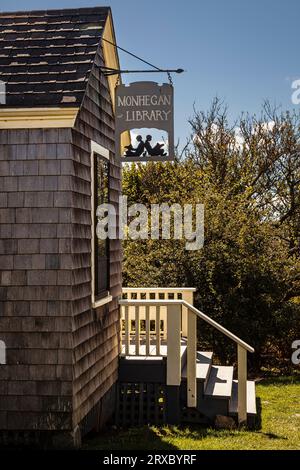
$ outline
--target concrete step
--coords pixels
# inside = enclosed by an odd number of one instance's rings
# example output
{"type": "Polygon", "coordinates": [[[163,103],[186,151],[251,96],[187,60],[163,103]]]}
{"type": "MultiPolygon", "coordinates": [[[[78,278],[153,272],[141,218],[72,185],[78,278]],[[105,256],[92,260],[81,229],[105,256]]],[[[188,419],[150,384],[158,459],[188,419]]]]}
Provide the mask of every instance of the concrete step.
{"type": "Polygon", "coordinates": [[[205,397],[211,397],[219,399],[229,399],[232,393],[233,375],[233,367],[229,366],[217,366],[213,365],[210,370],[210,374],[204,392],[205,397]]]}
{"type": "MultiPolygon", "coordinates": [[[[255,382],[253,381],[247,381],[247,415],[251,416],[255,416],[257,414],[256,403],[255,382]]],[[[238,411],[238,380],[233,380],[232,394],[229,405],[229,414],[233,416],[237,415],[238,411]]]]}
{"type": "MultiPolygon", "coordinates": [[[[200,381],[205,381],[207,380],[212,363],[213,352],[208,352],[204,351],[206,352],[197,352],[196,374],[197,380],[200,381]]],[[[182,378],[185,379],[187,378],[187,367],[186,364],[182,371],[182,378]]]]}

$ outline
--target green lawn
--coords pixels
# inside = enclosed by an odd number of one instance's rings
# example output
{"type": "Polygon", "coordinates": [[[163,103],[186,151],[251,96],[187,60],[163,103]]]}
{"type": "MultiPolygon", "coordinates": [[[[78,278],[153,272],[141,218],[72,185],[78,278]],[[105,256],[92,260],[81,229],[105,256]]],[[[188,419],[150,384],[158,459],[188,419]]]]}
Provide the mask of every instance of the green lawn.
{"type": "Polygon", "coordinates": [[[300,376],[296,377],[283,377],[264,380],[257,384],[257,394],[262,409],[260,418],[261,424],[256,431],[239,430],[233,431],[222,431],[196,426],[190,426],[178,427],[174,426],[133,428],[129,430],[108,431],[85,442],[84,449],[119,450],[156,450],[179,449],[189,450],[240,449],[249,450],[260,449],[264,450],[275,449],[283,450],[300,449],[300,376]]]}

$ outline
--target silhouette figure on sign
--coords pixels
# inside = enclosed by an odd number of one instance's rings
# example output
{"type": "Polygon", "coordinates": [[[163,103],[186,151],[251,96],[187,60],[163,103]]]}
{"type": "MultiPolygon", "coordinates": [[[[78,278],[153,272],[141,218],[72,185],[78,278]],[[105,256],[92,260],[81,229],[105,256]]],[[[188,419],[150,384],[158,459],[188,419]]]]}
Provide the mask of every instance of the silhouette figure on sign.
{"type": "Polygon", "coordinates": [[[147,151],[150,156],[166,156],[167,154],[164,149],[164,144],[157,143],[153,148],[151,145],[152,137],[151,135],[147,135],[146,138],[145,147],[147,151]]]}
{"type": "Polygon", "coordinates": [[[151,134],[146,136],[146,140],[144,143],[142,136],[138,135],[136,138],[138,144],[136,148],[133,147],[132,144],[125,146],[126,151],[125,152],[125,156],[130,157],[137,157],[144,156],[142,157],[157,156],[166,156],[167,154],[164,149],[164,144],[157,143],[153,148],[151,144],[152,138],[151,134]]]}
{"type": "Polygon", "coordinates": [[[143,140],[141,134],[136,137],[137,142],[138,140],[138,145],[135,149],[131,144],[127,146],[124,147],[127,149],[125,153],[126,156],[134,156],[138,157],[141,156],[144,151],[145,147],[145,144],[143,140]]]}

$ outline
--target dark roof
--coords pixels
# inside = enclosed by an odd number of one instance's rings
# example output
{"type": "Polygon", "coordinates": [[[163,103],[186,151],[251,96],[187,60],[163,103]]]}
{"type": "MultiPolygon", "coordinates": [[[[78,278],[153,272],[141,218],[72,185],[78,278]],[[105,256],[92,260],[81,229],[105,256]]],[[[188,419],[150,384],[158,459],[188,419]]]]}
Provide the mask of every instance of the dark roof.
{"type": "Polygon", "coordinates": [[[64,106],[79,106],[82,100],[90,71],[93,65],[104,27],[110,9],[106,7],[40,11],[0,13],[0,79],[6,83],[6,107],[64,106]]]}

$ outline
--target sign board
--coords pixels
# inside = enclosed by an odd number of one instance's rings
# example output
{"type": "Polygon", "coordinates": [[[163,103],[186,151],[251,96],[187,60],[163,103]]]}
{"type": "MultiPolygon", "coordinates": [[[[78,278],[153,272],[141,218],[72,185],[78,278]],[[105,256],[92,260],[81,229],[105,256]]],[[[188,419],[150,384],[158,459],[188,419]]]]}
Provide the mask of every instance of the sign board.
{"type": "Polygon", "coordinates": [[[119,155],[122,162],[153,161],[163,161],[174,160],[174,97],[172,85],[168,84],[160,85],[154,82],[135,82],[128,85],[118,85],[116,88],[116,155],[119,155]],[[131,143],[122,148],[122,133],[135,130],[136,134],[132,139],[131,135],[131,143]],[[151,134],[151,130],[158,130],[166,132],[167,138],[158,140],[151,134]],[[140,128],[144,130],[141,133],[137,132],[140,128]]]}

